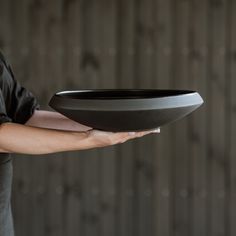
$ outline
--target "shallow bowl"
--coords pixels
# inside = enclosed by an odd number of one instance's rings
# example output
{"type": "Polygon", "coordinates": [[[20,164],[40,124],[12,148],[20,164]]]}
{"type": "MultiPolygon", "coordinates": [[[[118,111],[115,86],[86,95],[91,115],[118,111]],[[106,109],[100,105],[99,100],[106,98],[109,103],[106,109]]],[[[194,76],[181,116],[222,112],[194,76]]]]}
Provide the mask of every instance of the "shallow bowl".
{"type": "Polygon", "coordinates": [[[95,129],[117,132],[120,131],[138,131],[151,129],[163,126],[184,117],[198,108],[203,102],[203,100],[197,91],[183,90],[137,89],[84,89],[86,90],[64,91],[58,92],[53,95],[49,103],[49,104],[54,110],[75,121],[95,129]]]}

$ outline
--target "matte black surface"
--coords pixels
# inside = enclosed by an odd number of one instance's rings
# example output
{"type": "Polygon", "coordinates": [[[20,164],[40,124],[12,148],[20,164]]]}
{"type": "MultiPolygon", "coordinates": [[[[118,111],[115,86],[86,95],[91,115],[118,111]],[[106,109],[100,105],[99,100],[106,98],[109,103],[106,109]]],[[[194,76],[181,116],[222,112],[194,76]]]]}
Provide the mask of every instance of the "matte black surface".
{"type": "Polygon", "coordinates": [[[180,90],[169,90],[147,89],[96,89],[92,90],[63,91],[54,94],[49,103],[52,108],[71,119],[80,123],[97,129],[109,131],[134,131],[151,129],[156,128],[177,120],[187,115],[199,107],[203,102],[201,97],[196,91],[180,90]]]}

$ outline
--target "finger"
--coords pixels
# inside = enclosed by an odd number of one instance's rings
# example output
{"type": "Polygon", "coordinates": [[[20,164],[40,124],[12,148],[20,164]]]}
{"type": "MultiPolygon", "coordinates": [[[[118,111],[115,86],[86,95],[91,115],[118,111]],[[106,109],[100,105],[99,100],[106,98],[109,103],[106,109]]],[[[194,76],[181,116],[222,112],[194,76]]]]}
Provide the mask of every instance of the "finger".
{"type": "Polygon", "coordinates": [[[155,133],[159,132],[159,129],[153,129],[155,130],[140,131],[136,132],[132,131],[134,132],[129,132],[123,135],[125,136],[122,137],[129,139],[130,139],[143,136],[151,133],[155,133]]]}
{"type": "Polygon", "coordinates": [[[140,132],[137,133],[137,136],[140,137],[153,133],[160,133],[159,129],[155,129],[155,130],[144,131],[140,132]]]}
{"type": "Polygon", "coordinates": [[[138,137],[138,132],[116,132],[118,133],[113,133],[114,136],[113,137],[115,141],[115,142],[119,143],[123,143],[130,139],[132,139],[138,137]]]}
{"type": "Polygon", "coordinates": [[[141,136],[149,134],[156,132],[157,131],[148,130],[150,131],[142,131],[137,133],[138,136],[141,136]]]}

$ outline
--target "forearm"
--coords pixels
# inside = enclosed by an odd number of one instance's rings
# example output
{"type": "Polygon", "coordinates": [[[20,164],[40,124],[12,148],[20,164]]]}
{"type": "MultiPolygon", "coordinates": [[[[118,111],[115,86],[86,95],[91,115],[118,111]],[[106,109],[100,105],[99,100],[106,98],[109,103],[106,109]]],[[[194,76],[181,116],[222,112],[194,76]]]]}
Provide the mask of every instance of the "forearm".
{"type": "Polygon", "coordinates": [[[158,133],[161,131],[158,129],[136,132],[109,132],[101,131],[94,129],[87,131],[82,132],[66,131],[35,127],[8,122],[0,125],[0,152],[14,153],[25,154],[46,154],[59,152],[80,150],[89,149],[108,146],[117,144],[122,143],[134,138],[141,137],[150,133],[158,133]]]}
{"type": "Polygon", "coordinates": [[[92,129],[91,128],[67,118],[61,114],[57,112],[48,111],[42,110],[35,110],[34,114],[31,117],[25,124],[25,125],[43,128],[72,131],[86,131],[90,129],[92,129]]]}
{"type": "Polygon", "coordinates": [[[47,154],[51,153],[67,151],[80,150],[91,148],[92,144],[91,142],[88,142],[87,133],[85,132],[78,132],[66,131],[54,130],[42,128],[28,126],[14,123],[5,123],[0,126],[0,148],[2,152],[16,153],[25,154],[47,154]]]}

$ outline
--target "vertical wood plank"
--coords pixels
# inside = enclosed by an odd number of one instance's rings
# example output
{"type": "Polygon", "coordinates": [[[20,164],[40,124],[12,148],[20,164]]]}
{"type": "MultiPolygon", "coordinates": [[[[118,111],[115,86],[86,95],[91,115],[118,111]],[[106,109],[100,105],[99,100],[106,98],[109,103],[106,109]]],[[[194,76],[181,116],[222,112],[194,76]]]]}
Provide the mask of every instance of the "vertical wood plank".
{"type": "Polygon", "coordinates": [[[225,215],[225,160],[225,108],[225,84],[226,86],[225,77],[225,35],[226,1],[212,1],[209,7],[211,22],[209,31],[210,35],[211,58],[211,62],[209,74],[209,85],[208,89],[210,106],[209,110],[210,114],[208,126],[210,135],[209,140],[209,153],[208,153],[210,173],[210,180],[209,184],[210,194],[210,218],[208,235],[225,235],[225,223],[224,219],[225,215]]]}
{"type": "Polygon", "coordinates": [[[225,182],[225,191],[224,195],[225,199],[224,210],[225,213],[224,222],[225,235],[231,235],[231,222],[230,218],[231,200],[231,160],[230,153],[231,147],[230,149],[231,143],[231,86],[231,48],[231,35],[233,34],[233,30],[231,29],[232,25],[232,14],[231,9],[233,5],[231,0],[228,0],[225,11],[225,50],[224,54],[225,64],[225,106],[225,127],[224,131],[225,141],[225,146],[224,150],[225,150],[224,156],[225,160],[224,164],[225,164],[224,168],[225,174],[224,178],[225,182]]]}
{"type": "MultiPolygon", "coordinates": [[[[174,222],[173,235],[180,236],[190,235],[189,234],[190,223],[189,218],[189,197],[190,199],[189,190],[189,167],[190,163],[188,135],[188,117],[177,122],[174,127],[174,144],[173,146],[174,152],[173,156],[174,160],[174,174],[173,172],[174,182],[175,186],[174,187],[175,192],[174,207],[174,222]]],[[[175,45],[174,66],[174,77],[173,75],[174,83],[174,88],[179,89],[187,89],[189,84],[188,58],[189,44],[189,1],[179,1],[174,3],[175,11],[175,17],[175,38],[176,42],[175,45]]]]}
{"type": "MultiPolygon", "coordinates": [[[[153,199],[153,175],[154,171],[153,166],[153,159],[156,153],[154,152],[153,141],[153,134],[142,138],[141,140],[134,140],[136,146],[134,150],[135,158],[135,177],[136,185],[135,194],[136,198],[135,200],[136,208],[134,213],[135,225],[135,235],[152,235],[154,226],[153,221],[152,209],[153,199]]],[[[152,88],[153,84],[153,72],[154,44],[154,34],[153,13],[152,9],[153,5],[152,1],[143,1],[141,0],[136,2],[136,31],[136,39],[135,82],[136,88],[152,88]]]]}
{"type": "MultiPolygon", "coordinates": [[[[34,94],[40,104],[42,110],[44,109],[46,101],[46,96],[44,97],[40,94],[44,89],[46,83],[45,78],[45,65],[44,60],[45,40],[46,12],[45,5],[42,1],[40,2],[32,0],[28,6],[28,17],[29,27],[28,31],[29,37],[28,51],[29,55],[28,65],[29,71],[29,88],[34,94]],[[37,82],[37,87],[34,86],[37,82]]],[[[39,158],[31,157],[29,158],[32,159],[30,174],[31,172],[31,181],[30,186],[31,198],[30,205],[26,206],[31,209],[31,229],[30,235],[34,235],[37,236],[41,235],[45,235],[45,215],[47,214],[46,207],[46,193],[46,180],[47,172],[46,174],[47,159],[43,156],[39,158]]],[[[45,91],[43,95],[47,94],[45,91]]]]}
{"type": "Polygon", "coordinates": [[[189,64],[190,71],[189,75],[190,85],[190,89],[198,91],[205,101],[205,104],[195,113],[190,116],[189,138],[191,165],[191,183],[190,183],[192,195],[190,209],[190,220],[191,218],[190,226],[191,228],[190,235],[207,235],[207,230],[206,207],[207,209],[206,200],[207,192],[206,175],[207,171],[206,167],[207,153],[207,142],[206,138],[207,130],[206,120],[207,108],[206,103],[208,102],[206,99],[207,94],[206,87],[208,78],[207,75],[207,23],[207,1],[200,2],[195,0],[191,2],[190,23],[190,53],[189,57],[190,65],[189,64]]]}
{"type": "MultiPolygon", "coordinates": [[[[134,165],[134,155],[133,151],[135,147],[133,141],[129,141],[121,145],[118,145],[117,150],[117,160],[116,164],[117,168],[116,172],[117,174],[116,178],[117,186],[117,205],[116,236],[127,236],[134,235],[134,224],[133,211],[135,206],[134,201],[134,187],[133,183],[134,181],[133,177],[134,165]]],[[[118,2],[118,12],[117,45],[118,54],[117,57],[117,88],[135,88],[134,81],[135,80],[134,75],[135,66],[134,61],[134,56],[135,22],[135,14],[134,1],[132,0],[130,1],[122,0],[118,2]]]]}
{"type": "MultiPolygon", "coordinates": [[[[115,0],[110,1],[104,0],[99,3],[101,8],[100,11],[101,31],[99,40],[101,53],[100,64],[101,62],[101,74],[99,87],[106,89],[116,88],[116,56],[117,50],[116,46],[117,30],[117,6],[115,0]]],[[[100,149],[99,148],[101,167],[100,171],[101,181],[100,211],[100,215],[101,229],[100,234],[103,236],[115,236],[116,230],[116,220],[115,216],[116,206],[116,178],[116,159],[120,156],[116,156],[117,146],[112,146],[100,149]]]]}
{"type": "Polygon", "coordinates": [[[8,59],[10,55],[10,43],[11,37],[10,18],[11,2],[9,1],[4,0],[1,2],[0,15],[0,28],[1,32],[0,37],[0,47],[2,51],[3,49],[4,54],[8,59]]]}
{"type": "MultiPolygon", "coordinates": [[[[101,67],[100,36],[101,27],[100,22],[100,11],[99,2],[92,0],[88,1],[83,1],[83,20],[84,18],[82,29],[82,43],[83,51],[81,65],[81,72],[83,83],[84,88],[98,88],[100,84],[101,76],[101,67]]],[[[101,183],[100,176],[101,159],[100,152],[96,149],[84,151],[84,160],[83,178],[82,189],[83,193],[82,198],[83,203],[81,227],[83,227],[83,235],[87,236],[92,235],[100,235],[101,230],[100,225],[100,216],[99,199],[101,195],[101,191],[100,184],[101,183]]]]}
{"type": "MultiPolygon", "coordinates": [[[[156,139],[156,147],[155,147],[157,154],[155,157],[155,174],[154,172],[155,180],[153,186],[154,195],[155,199],[154,203],[154,222],[155,230],[153,235],[157,235],[169,236],[171,232],[171,206],[172,208],[171,200],[173,197],[173,192],[171,188],[171,172],[172,150],[170,147],[172,144],[172,135],[173,126],[167,126],[165,127],[161,127],[161,133],[156,139]]],[[[156,65],[153,65],[155,82],[153,87],[160,89],[170,89],[172,85],[172,63],[172,35],[173,31],[172,20],[171,1],[157,0],[159,1],[154,1],[155,21],[155,28],[156,32],[155,37],[155,57],[156,65]]]]}
{"type": "Polygon", "coordinates": [[[230,65],[229,69],[230,77],[230,81],[228,81],[228,90],[229,94],[227,95],[230,99],[229,103],[230,107],[230,113],[227,114],[231,117],[226,118],[230,123],[228,124],[229,138],[229,146],[228,144],[229,149],[230,171],[229,170],[230,176],[230,183],[229,204],[229,217],[228,215],[229,222],[228,227],[229,225],[229,235],[232,236],[236,234],[236,227],[235,223],[236,211],[236,174],[235,170],[236,162],[236,147],[235,143],[236,137],[236,122],[235,124],[236,116],[236,95],[235,91],[236,85],[236,81],[235,79],[236,73],[236,19],[235,11],[236,11],[236,1],[229,1],[230,3],[229,7],[230,11],[230,21],[229,25],[230,29],[230,65]]]}
{"type": "MultiPolygon", "coordinates": [[[[62,1],[45,1],[46,16],[46,26],[45,30],[46,38],[46,44],[44,58],[45,64],[47,68],[47,72],[45,80],[53,93],[63,88],[63,70],[62,58],[63,54],[62,47],[63,44],[62,39],[62,1]]],[[[45,233],[51,236],[56,235],[61,235],[64,229],[64,221],[63,208],[64,200],[63,193],[64,195],[63,177],[65,173],[63,153],[56,153],[48,156],[47,165],[46,170],[48,174],[47,178],[46,187],[47,201],[45,205],[48,210],[45,216],[45,233]]]]}
{"type": "MultiPolygon", "coordinates": [[[[83,82],[81,76],[82,45],[82,26],[83,22],[82,13],[82,1],[78,0],[79,1],[63,1],[63,12],[62,16],[63,22],[63,45],[64,49],[63,68],[65,76],[64,77],[64,86],[63,90],[75,90],[79,89],[83,86],[83,82]]],[[[63,235],[84,235],[82,223],[82,196],[83,170],[84,152],[68,152],[64,154],[66,160],[65,163],[65,170],[64,185],[65,191],[64,195],[63,212],[65,216],[64,228],[63,235]]]]}

